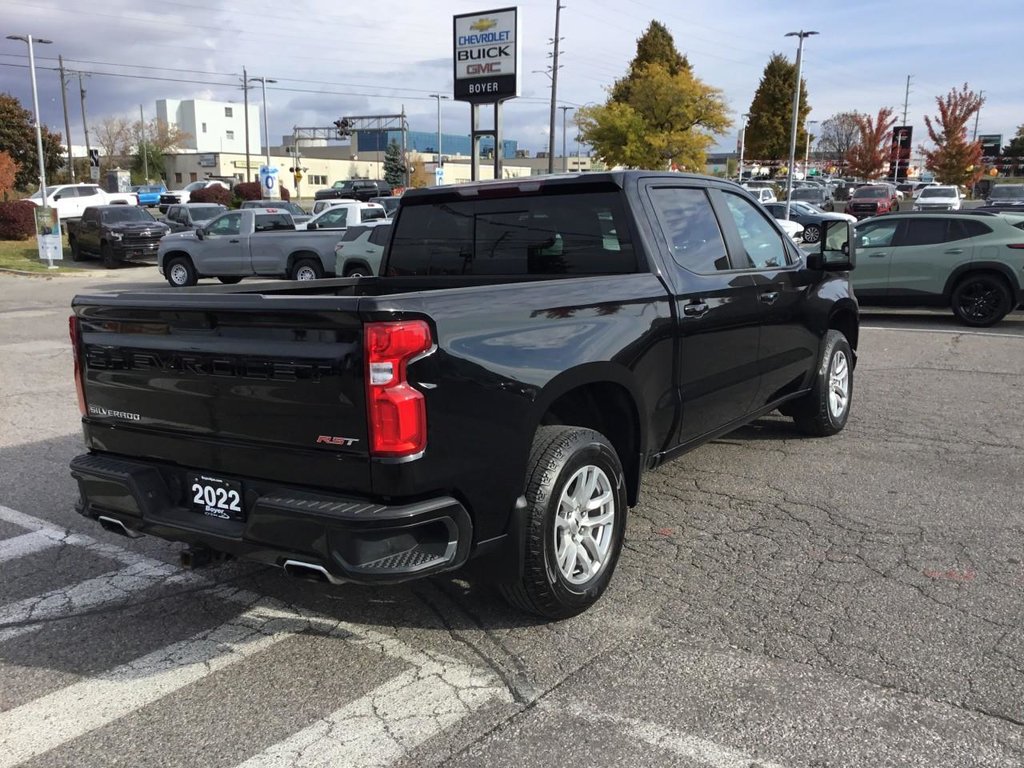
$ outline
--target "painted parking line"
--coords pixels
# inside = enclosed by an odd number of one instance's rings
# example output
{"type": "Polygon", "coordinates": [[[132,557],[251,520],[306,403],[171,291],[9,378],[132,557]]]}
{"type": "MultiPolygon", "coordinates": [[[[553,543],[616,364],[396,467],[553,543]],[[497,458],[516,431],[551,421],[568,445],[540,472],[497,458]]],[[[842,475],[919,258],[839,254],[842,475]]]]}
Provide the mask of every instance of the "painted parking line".
{"type": "Polygon", "coordinates": [[[872,330],[879,331],[953,335],[960,336],[975,336],[1006,339],[1024,340],[1024,335],[1007,332],[1003,333],[965,330],[935,329],[878,326],[866,324],[861,324],[861,330],[872,330]]]}
{"type": "MultiPolygon", "coordinates": [[[[88,734],[234,664],[242,663],[288,638],[311,629],[340,643],[405,661],[411,668],[242,763],[246,766],[387,766],[483,706],[514,701],[506,686],[489,670],[481,670],[455,658],[412,647],[388,633],[292,607],[232,586],[216,586],[211,581],[208,596],[239,604],[242,612],[231,621],[155,651],[99,675],[84,679],[0,714],[0,768],[15,766],[88,734]]],[[[29,555],[47,542],[84,548],[125,563],[127,567],[66,587],[0,607],[0,624],[15,625],[0,630],[0,641],[37,628],[36,620],[58,618],[87,608],[125,599],[141,589],[189,581],[202,584],[205,577],[82,535],[65,532],[47,522],[0,505],[0,518],[28,529],[30,533],[7,540],[12,557],[29,555]]]]}
{"type": "MultiPolygon", "coordinates": [[[[679,732],[649,721],[606,713],[597,713],[577,707],[570,706],[568,712],[589,722],[598,721],[615,726],[620,733],[638,741],[712,768],[787,768],[783,764],[763,759],[741,751],[709,740],[679,732]]],[[[545,704],[547,708],[556,709],[554,704],[545,704]]],[[[558,706],[557,711],[566,711],[558,706]]]]}
{"type": "Polygon", "coordinates": [[[60,545],[62,541],[62,537],[54,535],[51,531],[41,531],[37,530],[0,541],[0,563],[29,555],[60,545]]]}

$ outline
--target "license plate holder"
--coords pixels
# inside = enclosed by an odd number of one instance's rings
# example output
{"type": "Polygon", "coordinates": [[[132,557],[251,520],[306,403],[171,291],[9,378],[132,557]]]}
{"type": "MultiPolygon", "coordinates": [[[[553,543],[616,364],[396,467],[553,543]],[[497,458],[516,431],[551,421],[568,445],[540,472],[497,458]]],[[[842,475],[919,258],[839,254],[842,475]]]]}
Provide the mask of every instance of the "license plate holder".
{"type": "Polygon", "coordinates": [[[246,517],[242,485],[240,482],[199,473],[189,473],[186,478],[186,489],[187,499],[191,510],[209,517],[227,520],[244,521],[246,517]]]}

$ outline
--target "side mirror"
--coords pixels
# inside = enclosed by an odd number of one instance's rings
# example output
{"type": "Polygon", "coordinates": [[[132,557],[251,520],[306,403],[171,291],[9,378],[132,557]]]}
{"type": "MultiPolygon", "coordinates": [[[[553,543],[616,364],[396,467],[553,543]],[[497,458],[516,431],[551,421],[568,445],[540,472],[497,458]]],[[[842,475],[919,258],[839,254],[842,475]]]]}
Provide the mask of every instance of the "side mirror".
{"type": "Polygon", "coordinates": [[[203,227],[198,227],[194,230],[196,235],[199,240],[203,240],[205,236],[205,231],[203,227]]]}
{"type": "Polygon", "coordinates": [[[824,221],[818,251],[808,254],[806,261],[808,269],[820,271],[850,271],[854,269],[856,264],[854,234],[852,225],[848,221],[842,220],[824,221]]]}
{"type": "Polygon", "coordinates": [[[307,230],[314,230],[318,229],[318,226],[316,222],[309,222],[306,227],[307,230]]]}
{"type": "Polygon", "coordinates": [[[53,196],[53,199],[55,202],[61,199],[62,197],[61,193],[58,193],[53,196]]]}

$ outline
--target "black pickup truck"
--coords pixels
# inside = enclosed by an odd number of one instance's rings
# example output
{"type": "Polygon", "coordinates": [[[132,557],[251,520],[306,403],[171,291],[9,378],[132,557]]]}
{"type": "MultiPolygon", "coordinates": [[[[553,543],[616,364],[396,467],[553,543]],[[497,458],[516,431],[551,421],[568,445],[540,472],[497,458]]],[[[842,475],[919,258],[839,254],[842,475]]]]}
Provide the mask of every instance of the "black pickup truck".
{"type": "Polygon", "coordinates": [[[403,199],[378,277],[77,296],[70,324],[87,453],[72,460],[83,514],[124,535],[144,533],[189,544],[182,561],[192,566],[225,556],[242,556],[283,568],[289,575],[330,582],[388,583],[418,578],[474,563],[516,607],[555,619],[580,613],[602,595],[619,557],[629,507],[638,503],[643,471],[778,408],[811,436],[841,431],[850,412],[859,320],[848,276],[855,263],[850,225],[828,221],[816,252],[803,255],[750,195],[734,184],[705,177],[635,171],[535,178],[409,191],[403,199]]]}
{"type": "Polygon", "coordinates": [[[171,230],[166,224],[159,222],[143,207],[116,205],[87,206],[80,219],[67,221],[68,238],[72,261],[80,261],[89,256],[100,257],[107,268],[115,268],[128,259],[156,259],[160,239],[171,230]]]}
{"type": "Polygon", "coordinates": [[[315,200],[334,199],[351,199],[366,202],[375,197],[392,195],[392,188],[386,181],[363,179],[337,181],[329,188],[316,191],[314,195],[315,200]]]}

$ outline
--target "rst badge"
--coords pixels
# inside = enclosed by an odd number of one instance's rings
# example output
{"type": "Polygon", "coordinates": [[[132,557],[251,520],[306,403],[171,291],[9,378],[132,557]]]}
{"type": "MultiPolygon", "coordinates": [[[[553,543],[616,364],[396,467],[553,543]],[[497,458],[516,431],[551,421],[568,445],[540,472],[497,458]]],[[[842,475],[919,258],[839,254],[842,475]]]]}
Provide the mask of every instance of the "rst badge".
{"type": "Polygon", "coordinates": [[[351,446],[360,441],[357,439],[337,436],[319,435],[316,440],[317,444],[331,445],[336,446],[351,446]]]}

